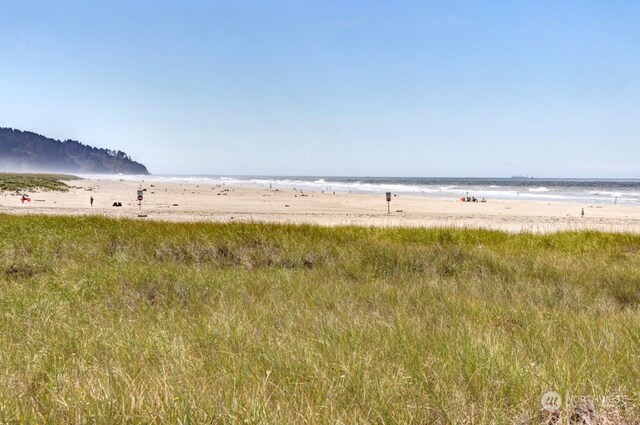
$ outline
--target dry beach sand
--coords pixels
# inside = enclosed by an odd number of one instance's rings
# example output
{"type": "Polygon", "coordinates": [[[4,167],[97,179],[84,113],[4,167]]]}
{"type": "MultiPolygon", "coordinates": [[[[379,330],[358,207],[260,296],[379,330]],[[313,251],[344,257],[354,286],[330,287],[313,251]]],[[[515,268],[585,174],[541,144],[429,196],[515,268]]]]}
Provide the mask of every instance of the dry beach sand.
{"type": "Polygon", "coordinates": [[[612,205],[490,200],[486,203],[465,203],[454,200],[431,199],[423,197],[399,195],[392,198],[390,215],[383,194],[365,194],[306,192],[300,190],[233,186],[216,186],[192,183],[138,182],[131,181],[87,179],[68,183],[73,188],[67,192],[31,192],[32,202],[22,204],[16,194],[4,193],[0,198],[0,212],[22,214],[100,215],[150,220],[228,222],[232,221],[249,222],[253,221],[295,224],[307,223],[331,226],[342,225],[427,227],[456,227],[496,229],[514,232],[551,232],[565,230],[595,230],[640,233],[640,206],[612,205]],[[141,211],[136,200],[136,191],[141,185],[146,191],[141,211]],[[113,202],[122,202],[122,208],[112,207],[113,202]],[[88,201],[92,195],[95,200],[93,209],[88,201]],[[585,218],[580,217],[581,207],[585,209],[585,218]]]}

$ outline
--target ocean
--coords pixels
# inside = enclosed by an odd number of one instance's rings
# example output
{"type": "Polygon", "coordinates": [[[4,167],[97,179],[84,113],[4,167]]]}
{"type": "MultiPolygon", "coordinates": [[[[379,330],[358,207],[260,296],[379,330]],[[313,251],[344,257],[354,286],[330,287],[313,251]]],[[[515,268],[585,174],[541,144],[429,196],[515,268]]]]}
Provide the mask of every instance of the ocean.
{"type": "Polygon", "coordinates": [[[526,200],[546,202],[571,202],[583,204],[611,204],[640,205],[640,179],[564,179],[542,178],[454,178],[374,177],[314,177],[292,176],[231,176],[209,175],[154,175],[150,176],[89,176],[95,178],[118,178],[126,180],[181,182],[216,185],[224,184],[277,189],[295,189],[311,191],[366,193],[380,193],[383,197],[386,191],[398,195],[421,196],[454,200],[464,196],[472,196],[479,199],[526,200]]]}

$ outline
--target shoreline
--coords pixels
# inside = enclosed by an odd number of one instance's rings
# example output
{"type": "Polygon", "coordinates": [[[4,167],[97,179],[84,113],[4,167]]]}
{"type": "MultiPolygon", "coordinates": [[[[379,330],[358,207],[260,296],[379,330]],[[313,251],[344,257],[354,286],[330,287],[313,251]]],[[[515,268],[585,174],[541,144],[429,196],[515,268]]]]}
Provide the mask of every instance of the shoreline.
{"type": "Polygon", "coordinates": [[[568,203],[524,200],[489,200],[485,203],[471,203],[420,196],[397,194],[391,200],[391,214],[387,214],[387,205],[383,194],[370,194],[337,192],[325,193],[306,190],[256,188],[233,184],[213,185],[196,182],[164,182],[121,180],[85,179],[67,182],[71,189],[67,192],[31,192],[31,201],[22,205],[18,196],[8,193],[0,194],[0,213],[62,215],[75,216],[86,215],[181,222],[258,222],[288,224],[314,224],[324,226],[339,226],[460,228],[500,230],[510,232],[552,233],[562,231],[601,231],[621,233],[640,233],[640,209],[636,206],[568,203]],[[146,190],[141,210],[137,204],[136,191],[142,185],[146,190]],[[113,202],[122,202],[122,207],[112,207],[113,202]],[[95,200],[94,207],[90,206],[89,199],[93,196],[95,200]],[[584,219],[579,215],[583,207],[585,212],[584,219]]]}
{"type": "Polygon", "coordinates": [[[573,204],[624,205],[640,207],[640,193],[635,185],[640,185],[640,180],[628,179],[587,179],[547,178],[524,180],[528,184],[522,185],[523,180],[502,178],[458,178],[356,177],[235,176],[231,177],[209,175],[146,175],[80,175],[83,179],[96,180],[165,184],[180,183],[186,184],[219,185],[256,189],[270,189],[291,190],[295,188],[309,192],[334,192],[354,194],[374,195],[387,192],[413,197],[424,198],[432,200],[456,200],[466,196],[472,196],[489,201],[522,201],[555,202],[573,204]],[[579,182],[590,182],[596,184],[579,188],[570,184],[579,182]],[[633,184],[633,187],[607,187],[612,182],[619,184],[633,184]]]}

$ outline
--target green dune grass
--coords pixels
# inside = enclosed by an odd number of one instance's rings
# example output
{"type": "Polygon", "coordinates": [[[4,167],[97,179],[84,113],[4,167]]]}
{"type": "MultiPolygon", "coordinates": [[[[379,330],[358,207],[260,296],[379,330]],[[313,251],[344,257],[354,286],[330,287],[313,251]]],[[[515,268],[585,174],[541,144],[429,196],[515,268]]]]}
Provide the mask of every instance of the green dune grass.
{"type": "Polygon", "coordinates": [[[4,422],[193,423],[451,423],[567,423],[572,417],[632,424],[640,421],[640,236],[582,232],[547,235],[509,234],[483,230],[336,228],[258,224],[180,224],[109,219],[2,215],[0,219],[0,420],[4,422]],[[562,408],[554,415],[541,410],[540,395],[552,389],[564,397],[562,408]]]}
{"type": "Polygon", "coordinates": [[[64,192],[68,191],[69,187],[64,181],[79,180],[79,177],[61,174],[39,174],[17,173],[0,173],[0,192],[25,192],[37,190],[56,191],[60,191],[64,192]]]}

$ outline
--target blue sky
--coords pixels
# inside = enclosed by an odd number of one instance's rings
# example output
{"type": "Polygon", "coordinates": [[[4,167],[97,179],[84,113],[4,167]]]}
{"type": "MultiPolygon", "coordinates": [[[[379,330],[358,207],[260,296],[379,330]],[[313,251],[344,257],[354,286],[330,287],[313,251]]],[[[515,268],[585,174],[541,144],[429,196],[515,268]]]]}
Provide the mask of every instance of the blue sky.
{"type": "Polygon", "coordinates": [[[330,1],[28,1],[0,0],[0,126],[29,130],[60,139],[73,138],[92,145],[124,150],[155,173],[212,174],[402,176],[508,176],[525,172],[535,176],[640,178],[640,1],[330,1]]]}

